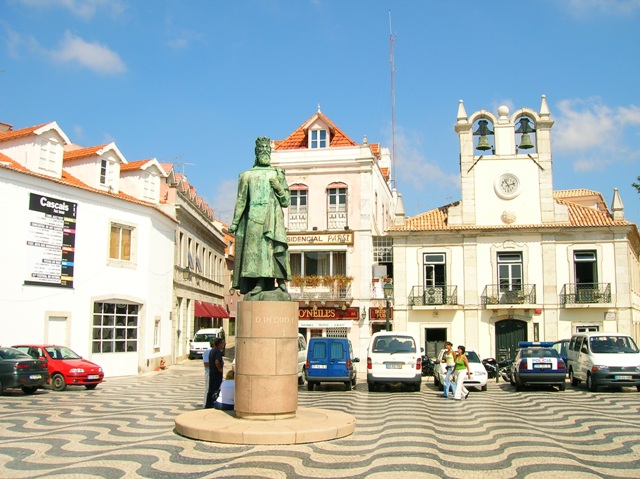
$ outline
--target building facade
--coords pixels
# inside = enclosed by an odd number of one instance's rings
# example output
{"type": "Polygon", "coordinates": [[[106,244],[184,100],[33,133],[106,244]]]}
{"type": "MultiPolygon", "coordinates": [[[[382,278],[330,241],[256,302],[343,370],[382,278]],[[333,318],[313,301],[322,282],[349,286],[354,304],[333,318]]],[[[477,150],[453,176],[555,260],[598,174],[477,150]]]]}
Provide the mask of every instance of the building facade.
{"type": "Polygon", "coordinates": [[[390,243],[386,241],[385,230],[393,225],[396,215],[404,214],[401,197],[391,187],[391,161],[389,151],[378,144],[369,144],[366,138],[359,144],[353,141],[319,110],[286,139],[272,142],[271,166],[284,169],[291,194],[291,203],[285,213],[293,279],[289,286],[292,297],[299,302],[299,330],[308,338],[315,336],[349,337],[359,357],[366,357],[366,350],[371,333],[385,327],[387,310],[382,285],[393,278],[390,243]]]}
{"type": "Polygon", "coordinates": [[[415,216],[388,229],[393,242],[396,326],[418,334],[429,356],[434,356],[447,339],[477,351],[481,357],[512,358],[519,340],[550,341],[568,338],[575,332],[590,330],[629,333],[638,339],[640,328],[639,277],[640,238],[636,225],[625,220],[621,198],[616,189],[609,209],[600,193],[586,189],[554,191],[550,132],[554,124],[544,95],[538,112],[524,107],[511,114],[506,106],[500,106],[497,116],[483,109],[468,116],[460,101],[455,129],[460,143],[461,200],[415,216]]]}

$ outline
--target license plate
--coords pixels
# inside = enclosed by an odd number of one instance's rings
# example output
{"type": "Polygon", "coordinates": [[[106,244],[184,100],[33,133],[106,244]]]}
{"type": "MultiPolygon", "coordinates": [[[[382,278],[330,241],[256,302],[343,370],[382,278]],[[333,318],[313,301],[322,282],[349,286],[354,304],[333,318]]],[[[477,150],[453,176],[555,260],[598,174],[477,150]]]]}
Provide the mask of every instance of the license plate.
{"type": "Polygon", "coordinates": [[[402,369],[402,364],[394,363],[390,364],[386,364],[386,368],[389,369],[402,369]]]}
{"type": "Polygon", "coordinates": [[[549,368],[549,369],[553,366],[550,364],[546,363],[542,363],[540,364],[534,364],[534,369],[544,369],[549,368]]]}
{"type": "Polygon", "coordinates": [[[35,374],[37,375],[31,375],[30,374],[29,379],[35,380],[36,379],[40,379],[43,377],[39,374],[35,374]]]}
{"type": "Polygon", "coordinates": [[[317,364],[313,365],[312,363],[311,368],[314,369],[326,369],[327,367],[327,365],[321,364],[317,364]]]}
{"type": "Polygon", "coordinates": [[[632,380],[632,376],[622,375],[620,376],[616,375],[614,379],[617,380],[632,380]]]}
{"type": "Polygon", "coordinates": [[[88,380],[95,380],[99,379],[99,375],[90,375],[86,378],[88,378],[88,380]]]}

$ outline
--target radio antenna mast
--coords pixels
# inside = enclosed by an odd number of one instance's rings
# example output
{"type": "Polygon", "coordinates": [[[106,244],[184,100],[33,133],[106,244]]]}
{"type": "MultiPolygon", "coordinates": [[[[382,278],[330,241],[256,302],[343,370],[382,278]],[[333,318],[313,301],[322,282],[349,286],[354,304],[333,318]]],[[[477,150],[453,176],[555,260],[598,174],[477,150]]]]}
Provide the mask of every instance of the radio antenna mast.
{"type": "Polygon", "coordinates": [[[395,77],[394,54],[394,36],[392,31],[391,12],[389,9],[390,45],[390,59],[391,81],[391,97],[392,119],[392,180],[393,188],[397,189],[396,176],[396,143],[395,139],[396,125],[395,96],[395,77]]]}

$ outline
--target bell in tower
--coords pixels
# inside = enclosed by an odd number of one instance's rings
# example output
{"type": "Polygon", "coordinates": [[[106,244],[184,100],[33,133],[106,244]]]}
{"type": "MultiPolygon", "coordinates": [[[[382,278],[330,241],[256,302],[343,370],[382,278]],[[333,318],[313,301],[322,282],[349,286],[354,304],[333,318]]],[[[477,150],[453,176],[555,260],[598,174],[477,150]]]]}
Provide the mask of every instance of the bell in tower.
{"type": "Polygon", "coordinates": [[[488,121],[484,119],[478,120],[478,129],[472,135],[480,137],[478,143],[475,149],[483,151],[492,149],[492,148],[487,139],[487,135],[491,135],[494,133],[488,126],[488,121]]]}
{"type": "Polygon", "coordinates": [[[520,149],[528,149],[535,148],[531,140],[530,133],[536,132],[535,128],[532,128],[529,123],[531,120],[525,116],[520,119],[520,123],[518,129],[516,129],[515,133],[522,133],[520,145],[517,147],[520,149]]]}

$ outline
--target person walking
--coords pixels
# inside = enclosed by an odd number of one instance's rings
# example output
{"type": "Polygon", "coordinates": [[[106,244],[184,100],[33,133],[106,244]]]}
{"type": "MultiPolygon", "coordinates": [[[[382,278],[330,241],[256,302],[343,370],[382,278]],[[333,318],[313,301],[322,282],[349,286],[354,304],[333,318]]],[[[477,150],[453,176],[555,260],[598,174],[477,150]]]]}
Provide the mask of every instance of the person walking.
{"type": "Polygon", "coordinates": [[[209,362],[210,371],[208,392],[205,404],[205,408],[212,408],[215,401],[219,393],[223,378],[224,359],[223,358],[222,351],[225,346],[225,340],[221,338],[216,338],[214,341],[214,345],[210,353],[209,362]]]}
{"type": "Polygon", "coordinates": [[[210,373],[209,360],[210,353],[214,345],[214,341],[210,339],[210,348],[204,351],[203,356],[203,362],[205,371],[205,375],[204,396],[203,407],[205,407],[208,393],[209,383],[209,377],[210,373]]]}
{"type": "Polygon", "coordinates": [[[456,389],[455,378],[452,382],[452,377],[454,373],[455,367],[455,353],[453,350],[453,344],[448,341],[445,344],[445,355],[441,362],[445,363],[445,368],[446,372],[443,384],[443,392],[442,397],[447,398],[449,397],[449,391],[451,388],[451,396],[455,396],[456,389]]]}
{"type": "Polygon", "coordinates": [[[455,357],[455,375],[456,387],[454,397],[455,400],[461,400],[462,398],[467,399],[469,392],[464,385],[464,380],[471,377],[471,373],[467,357],[465,353],[466,348],[460,344],[457,349],[457,353],[455,357]]]}

